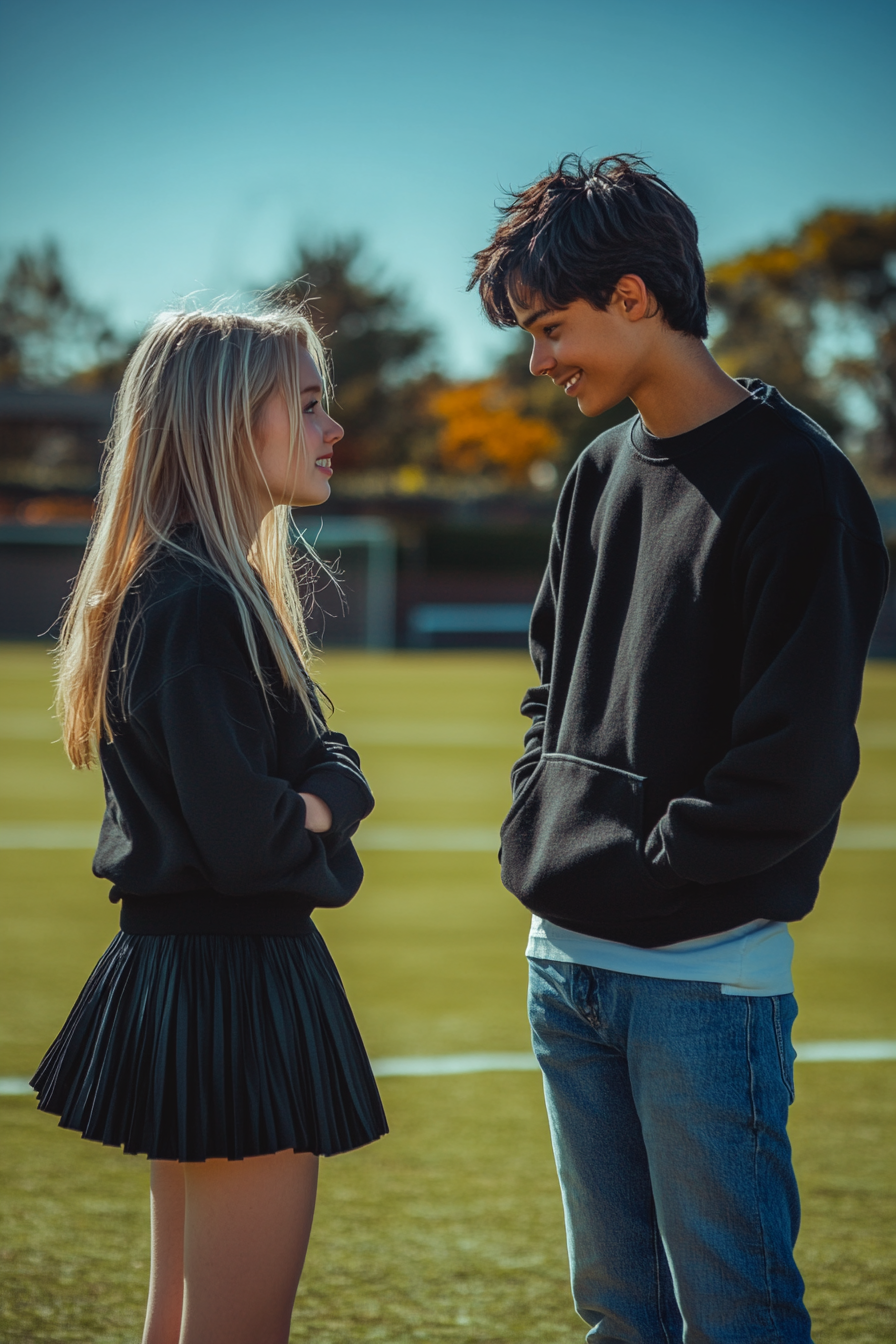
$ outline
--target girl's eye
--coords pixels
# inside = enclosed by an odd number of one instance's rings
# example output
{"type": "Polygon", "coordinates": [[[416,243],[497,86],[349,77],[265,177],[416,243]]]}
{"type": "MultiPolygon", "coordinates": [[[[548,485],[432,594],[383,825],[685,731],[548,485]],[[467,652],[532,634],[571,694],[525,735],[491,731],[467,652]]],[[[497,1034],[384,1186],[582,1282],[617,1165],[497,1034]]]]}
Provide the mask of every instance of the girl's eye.
{"type": "Polygon", "coordinates": [[[319,403],[319,399],[314,399],[302,408],[304,414],[310,414],[313,410],[319,403]]]}

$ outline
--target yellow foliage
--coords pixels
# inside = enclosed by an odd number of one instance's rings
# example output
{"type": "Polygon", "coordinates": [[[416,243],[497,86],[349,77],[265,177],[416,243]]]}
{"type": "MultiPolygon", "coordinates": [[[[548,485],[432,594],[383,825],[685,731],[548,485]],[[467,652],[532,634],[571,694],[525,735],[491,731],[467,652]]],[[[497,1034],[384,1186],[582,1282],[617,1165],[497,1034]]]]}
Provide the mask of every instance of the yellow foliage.
{"type": "Polygon", "coordinates": [[[833,208],[824,210],[804,224],[791,242],[771,244],[763,249],[751,250],[732,260],[719,263],[708,274],[709,283],[723,288],[735,286],[753,277],[786,285],[813,268],[823,268],[838,260],[842,263],[851,253],[853,261],[859,259],[856,254],[891,250],[896,232],[896,210],[889,208],[874,213],[833,208]]]}
{"type": "Polygon", "coordinates": [[[431,410],[444,421],[439,438],[439,447],[443,463],[449,469],[470,473],[497,467],[513,479],[522,479],[533,461],[553,457],[560,445],[559,434],[547,420],[520,414],[523,399],[518,392],[494,378],[454,385],[437,393],[431,400],[431,410]]]}
{"type": "Polygon", "coordinates": [[[426,486],[426,475],[420,465],[415,463],[406,463],[399,467],[396,473],[396,484],[400,493],[410,495],[422,492],[426,486]]]}

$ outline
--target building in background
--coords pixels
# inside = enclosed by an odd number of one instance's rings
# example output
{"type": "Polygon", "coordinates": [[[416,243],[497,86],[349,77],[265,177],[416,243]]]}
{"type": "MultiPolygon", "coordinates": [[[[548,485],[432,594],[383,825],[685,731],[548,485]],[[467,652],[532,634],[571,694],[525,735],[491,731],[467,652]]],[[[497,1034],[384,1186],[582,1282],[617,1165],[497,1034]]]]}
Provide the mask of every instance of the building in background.
{"type": "MultiPolygon", "coordinates": [[[[546,562],[556,490],[503,488],[481,476],[446,478],[398,471],[364,489],[334,477],[334,497],[323,510],[295,511],[296,528],[325,563],[321,569],[309,558],[305,570],[313,599],[310,627],[320,645],[378,648],[526,647],[528,618],[546,562]]],[[[0,639],[50,638],[84,550],[112,406],[112,394],[0,389],[0,639]]],[[[896,580],[892,582],[872,648],[872,656],[896,658],[896,580]]],[[[875,501],[892,557],[896,560],[896,496],[875,501]]]]}

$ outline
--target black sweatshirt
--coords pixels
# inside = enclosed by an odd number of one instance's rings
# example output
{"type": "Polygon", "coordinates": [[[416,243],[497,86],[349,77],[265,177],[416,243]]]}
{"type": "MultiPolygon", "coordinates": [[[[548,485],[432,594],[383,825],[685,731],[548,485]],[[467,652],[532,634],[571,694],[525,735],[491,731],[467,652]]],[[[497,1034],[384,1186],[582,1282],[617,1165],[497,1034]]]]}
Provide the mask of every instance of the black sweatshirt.
{"type": "Polygon", "coordinates": [[[578,459],[559,500],[549,562],[532,617],[530,646],[541,684],[527,693],[521,711],[533,720],[513,775],[514,803],[502,829],[502,875],[505,885],[536,913],[572,930],[647,948],[720,932],[758,918],[791,921],[810,912],[837,827],[840,806],[857,773],[859,756],[855,727],[865,658],[887,581],[887,559],[874,509],[854,469],[822,429],[762,382],[744,383],[752,397],[710,422],[679,436],[657,440],[636,418],[601,435],[578,459]]]}
{"type": "MultiPolygon", "coordinates": [[[[100,746],[107,805],[93,871],[115,883],[109,899],[122,902],[121,929],[132,933],[218,932],[293,933],[303,931],[313,907],[345,905],[359,888],[364,873],[350,838],[374,804],[356,755],[340,734],[314,730],[297,695],[286,690],[264,635],[257,631],[260,662],[270,690],[267,699],[252,667],[235,600],[218,577],[196,561],[164,547],[126,599],[118,629],[109,695],[115,729],[112,742],[100,746]],[[333,812],[333,829],[324,835],[308,832],[300,790],[321,796],[333,812]],[[123,695],[118,673],[129,628],[133,627],[123,695]]],[[[199,546],[191,528],[178,532],[180,544],[199,546]]]]}

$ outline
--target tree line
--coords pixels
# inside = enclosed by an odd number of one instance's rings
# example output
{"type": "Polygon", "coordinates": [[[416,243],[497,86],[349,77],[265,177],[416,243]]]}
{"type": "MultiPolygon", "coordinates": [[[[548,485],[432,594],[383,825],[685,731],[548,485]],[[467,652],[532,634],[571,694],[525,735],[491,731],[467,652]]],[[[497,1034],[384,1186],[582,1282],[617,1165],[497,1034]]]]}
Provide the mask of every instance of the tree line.
{"type": "MultiPolygon", "coordinates": [[[[532,379],[527,370],[528,339],[522,334],[515,348],[481,379],[451,380],[435,363],[436,332],[418,317],[408,294],[395,284],[371,277],[361,240],[350,238],[299,250],[263,295],[282,302],[307,301],[332,357],[336,380],[334,412],[347,429],[341,455],[343,471],[400,477],[413,490],[434,474],[489,476],[508,485],[549,489],[595,434],[632,413],[628,404],[591,421],[547,379],[532,379]]],[[[719,263],[708,271],[713,353],[729,374],[762,376],[819,422],[849,450],[875,490],[891,494],[896,486],[896,208],[873,211],[827,209],[803,224],[792,237],[719,263]]],[[[56,245],[19,251],[0,278],[0,383],[26,387],[63,386],[86,391],[117,387],[129,350],[103,313],[82,301],[69,282],[56,245]]]]}

